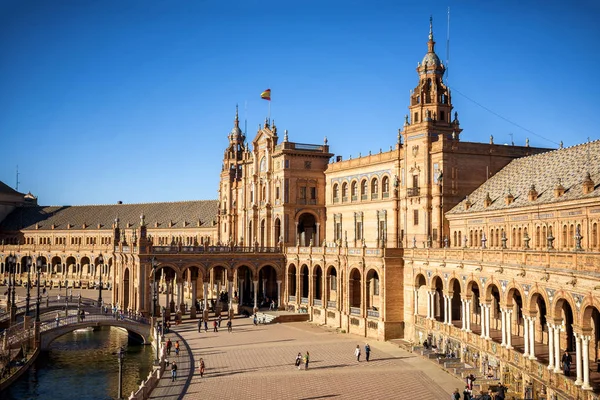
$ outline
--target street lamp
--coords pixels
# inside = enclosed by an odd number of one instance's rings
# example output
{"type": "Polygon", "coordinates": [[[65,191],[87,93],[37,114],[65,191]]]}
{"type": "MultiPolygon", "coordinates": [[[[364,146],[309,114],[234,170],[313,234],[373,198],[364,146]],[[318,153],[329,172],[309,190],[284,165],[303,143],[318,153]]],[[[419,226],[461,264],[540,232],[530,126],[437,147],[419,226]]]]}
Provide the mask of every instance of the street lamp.
{"type": "Polygon", "coordinates": [[[122,398],[122,392],[123,372],[123,361],[125,353],[125,351],[122,346],[117,353],[119,368],[118,390],[117,398],[120,399],[122,398]]]}
{"type": "Polygon", "coordinates": [[[26,263],[27,267],[27,282],[26,301],[25,316],[29,316],[30,296],[30,287],[31,283],[30,276],[30,272],[32,264],[32,260],[30,256],[28,256],[27,259],[26,263]]]}
{"type": "Polygon", "coordinates": [[[36,313],[35,322],[39,323],[40,321],[40,304],[41,300],[40,295],[40,276],[43,266],[44,266],[43,261],[41,257],[38,257],[36,262],[37,266],[37,294],[36,309],[36,313]]]}
{"type": "Polygon", "coordinates": [[[157,299],[156,276],[156,270],[159,264],[157,261],[155,256],[153,256],[151,261],[152,265],[152,282],[153,292],[152,315],[154,318],[157,314],[157,299]]]}
{"type": "Polygon", "coordinates": [[[9,274],[9,289],[7,301],[7,307],[10,302],[10,308],[6,308],[10,313],[10,323],[14,322],[16,315],[15,290],[16,291],[15,281],[16,265],[16,257],[11,253],[7,258],[9,274]],[[12,298],[11,295],[11,286],[12,288],[12,298]],[[11,272],[12,274],[12,281],[11,278],[11,272]]]}
{"type": "Polygon", "coordinates": [[[98,301],[99,307],[102,307],[102,276],[103,262],[104,262],[102,254],[99,254],[99,256],[97,260],[99,264],[100,269],[99,276],[99,294],[98,301]]]}

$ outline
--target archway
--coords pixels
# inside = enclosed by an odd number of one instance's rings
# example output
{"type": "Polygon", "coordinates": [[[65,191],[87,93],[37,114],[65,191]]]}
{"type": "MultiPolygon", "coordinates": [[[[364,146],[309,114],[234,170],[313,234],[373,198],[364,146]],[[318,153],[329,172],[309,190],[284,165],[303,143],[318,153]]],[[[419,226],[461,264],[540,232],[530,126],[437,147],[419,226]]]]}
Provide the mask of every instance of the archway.
{"type": "Polygon", "coordinates": [[[258,270],[259,285],[258,300],[262,307],[263,306],[269,307],[272,300],[275,300],[276,305],[278,305],[280,301],[277,296],[277,272],[275,268],[271,265],[266,265],[262,267],[258,270]]]}
{"type": "Polygon", "coordinates": [[[296,279],[297,271],[296,267],[294,264],[290,264],[288,267],[287,281],[288,295],[288,301],[290,302],[294,302],[296,301],[297,291],[296,279]]]}
{"type": "Polygon", "coordinates": [[[371,310],[376,311],[380,309],[380,301],[379,290],[380,292],[379,277],[377,271],[372,269],[367,272],[366,279],[366,302],[367,310],[371,310]]]}
{"type": "Polygon", "coordinates": [[[351,309],[351,314],[356,314],[360,315],[361,299],[361,291],[362,281],[360,271],[355,268],[350,272],[349,279],[349,303],[351,309]],[[356,310],[352,310],[353,308],[356,310]]]}
{"type": "Polygon", "coordinates": [[[242,265],[237,268],[238,290],[239,301],[240,305],[253,306],[253,292],[254,294],[253,279],[254,279],[252,271],[248,266],[242,265]]]}
{"type": "Polygon", "coordinates": [[[277,217],[274,223],[274,241],[276,244],[283,243],[283,239],[281,229],[281,220],[278,218],[277,217]]]}
{"type": "Polygon", "coordinates": [[[317,238],[316,221],[314,215],[308,213],[304,213],[298,218],[297,233],[297,238],[301,246],[308,246],[312,240],[314,245],[317,238]]]}
{"type": "Polygon", "coordinates": [[[449,281],[451,301],[451,322],[454,323],[454,321],[462,321],[464,316],[462,315],[461,290],[460,283],[458,279],[454,278],[449,281]]]}
{"type": "Polygon", "coordinates": [[[428,294],[428,289],[425,276],[419,272],[415,278],[415,289],[416,291],[413,308],[413,313],[417,315],[428,316],[427,304],[428,294]]]}
{"type": "Polygon", "coordinates": [[[128,310],[129,309],[129,305],[130,287],[129,288],[130,281],[129,277],[130,273],[129,268],[126,268],[124,272],[123,281],[123,286],[122,291],[123,295],[122,300],[123,298],[123,305],[122,309],[124,310],[128,310]]]}
{"type": "Polygon", "coordinates": [[[560,348],[569,352],[575,351],[575,339],[573,329],[573,325],[574,321],[573,316],[573,310],[570,303],[566,299],[562,298],[556,302],[554,310],[554,318],[562,321],[565,330],[560,332],[560,348]]]}
{"type": "Polygon", "coordinates": [[[304,263],[300,269],[301,285],[301,302],[306,302],[308,301],[309,293],[309,273],[308,266],[304,263]]]}
{"type": "Polygon", "coordinates": [[[440,321],[445,321],[445,312],[443,292],[443,284],[442,280],[439,276],[435,276],[432,281],[434,290],[434,316],[435,320],[440,321]]]}
{"type": "MultiPolygon", "coordinates": [[[[337,271],[334,266],[329,266],[327,274],[327,281],[328,283],[326,288],[325,288],[327,295],[328,302],[331,302],[332,305],[335,304],[337,305],[338,296],[337,291],[337,279],[338,281],[337,271]]],[[[329,307],[329,304],[324,304],[325,307],[329,307]]]]}
{"type": "Polygon", "coordinates": [[[320,265],[318,265],[314,267],[313,278],[313,299],[321,301],[322,299],[322,282],[323,274],[322,269],[320,265]]]}

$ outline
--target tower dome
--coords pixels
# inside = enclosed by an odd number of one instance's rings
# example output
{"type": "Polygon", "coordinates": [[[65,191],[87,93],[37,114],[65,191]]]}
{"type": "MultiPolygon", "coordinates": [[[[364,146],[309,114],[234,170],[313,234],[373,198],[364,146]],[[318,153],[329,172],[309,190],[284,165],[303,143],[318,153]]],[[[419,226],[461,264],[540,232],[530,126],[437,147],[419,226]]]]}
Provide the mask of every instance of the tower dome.
{"type": "Polygon", "coordinates": [[[432,72],[443,75],[445,68],[442,63],[438,56],[435,52],[434,48],[435,46],[435,42],[433,38],[432,19],[430,16],[430,24],[429,39],[427,44],[428,50],[424,57],[419,65],[418,70],[423,73],[426,73],[427,71],[432,72]]]}

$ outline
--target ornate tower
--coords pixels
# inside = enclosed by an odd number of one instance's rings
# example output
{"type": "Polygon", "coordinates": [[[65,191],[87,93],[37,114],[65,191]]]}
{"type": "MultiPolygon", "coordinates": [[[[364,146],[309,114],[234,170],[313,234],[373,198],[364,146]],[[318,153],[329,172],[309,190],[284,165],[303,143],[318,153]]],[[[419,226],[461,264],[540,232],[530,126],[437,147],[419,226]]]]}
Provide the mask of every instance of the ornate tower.
{"type": "Polygon", "coordinates": [[[404,162],[403,169],[405,193],[403,206],[405,239],[404,244],[409,247],[431,245],[435,242],[441,243],[443,228],[440,213],[442,202],[442,192],[441,179],[445,161],[444,153],[452,148],[459,141],[460,129],[457,112],[452,119],[452,106],[450,90],[443,81],[445,67],[435,52],[435,44],[432,26],[432,19],[430,18],[429,39],[427,43],[427,52],[416,68],[419,78],[418,86],[411,92],[409,110],[410,116],[406,116],[402,134],[404,138],[404,162]]]}
{"type": "Polygon", "coordinates": [[[219,188],[219,211],[218,215],[219,237],[220,244],[231,244],[236,243],[239,236],[236,228],[238,220],[237,206],[240,201],[239,196],[243,195],[244,162],[246,155],[245,135],[242,132],[239,126],[238,106],[236,104],[236,112],[234,122],[234,126],[228,136],[229,143],[224,153],[222,170],[219,188]]]}

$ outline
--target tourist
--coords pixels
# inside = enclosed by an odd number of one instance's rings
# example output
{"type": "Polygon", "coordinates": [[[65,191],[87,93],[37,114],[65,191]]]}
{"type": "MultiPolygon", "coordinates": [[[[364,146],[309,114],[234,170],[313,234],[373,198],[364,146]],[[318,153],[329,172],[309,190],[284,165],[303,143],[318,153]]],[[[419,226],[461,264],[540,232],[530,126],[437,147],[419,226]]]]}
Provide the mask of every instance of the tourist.
{"type": "Polygon", "coordinates": [[[561,360],[562,361],[563,371],[565,376],[569,376],[570,372],[570,366],[572,362],[572,358],[570,354],[569,354],[566,349],[561,360]]]}
{"type": "Polygon", "coordinates": [[[357,362],[360,362],[360,358],[361,354],[360,346],[358,345],[357,344],[354,354],[356,356],[357,362]]]}
{"type": "Polygon", "coordinates": [[[452,395],[451,399],[454,400],[460,400],[460,394],[458,388],[456,388],[452,395]]]}
{"type": "Polygon", "coordinates": [[[199,368],[200,372],[200,376],[203,377],[205,370],[205,364],[202,357],[201,359],[200,357],[200,364],[199,368]]]}
{"type": "Polygon", "coordinates": [[[216,320],[214,320],[213,323],[213,332],[218,332],[218,324],[216,320]]]}
{"type": "Polygon", "coordinates": [[[500,382],[496,390],[496,395],[495,399],[498,400],[504,400],[505,398],[505,394],[507,390],[507,387],[500,382]]]}
{"type": "Polygon", "coordinates": [[[208,327],[207,320],[204,320],[204,329],[206,333],[208,331],[208,327]]]}
{"type": "Polygon", "coordinates": [[[371,352],[370,347],[368,343],[366,344],[365,345],[365,357],[367,362],[369,361],[370,355],[370,350],[371,352]]]}
{"type": "Polygon", "coordinates": [[[57,328],[59,325],[60,318],[59,313],[57,313],[55,318],[56,326],[57,328]]]}
{"type": "Polygon", "coordinates": [[[230,318],[227,323],[227,329],[229,333],[232,333],[232,322],[230,318]]]}
{"type": "Polygon", "coordinates": [[[469,390],[472,390],[473,388],[473,383],[476,379],[474,375],[472,373],[466,377],[467,386],[469,390]]]}
{"type": "Polygon", "coordinates": [[[171,350],[172,346],[172,342],[171,342],[170,338],[168,338],[166,343],[167,355],[170,355],[171,350]]]}
{"type": "Polygon", "coordinates": [[[258,321],[256,313],[253,315],[253,321],[254,325],[257,325],[258,323],[258,321]]]}
{"type": "Polygon", "coordinates": [[[469,388],[467,384],[463,392],[463,400],[471,400],[472,395],[472,391],[469,388]]]}
{"type": "Polygon", "coordinates": [[[171,368],[172,382],[174,382],[177,376],[177,366],[176,362],[172,362],[171,368]]]}
{"type": "Polygon", "coordinates": [[[272,300],[270,306],[270,310],[276,310],[276,306],[274,300],[272,300]]]}
{"type": "Polygon", "coordinates": [[[307,370],[309,366],[309,352],[307,351],[304,357],[305,370],[307,370]]]}
{"type": "Polygon", "coordinates": [[[199,319],[198,322],[198,333],[202,332],[201,331],[202,325],[202,319],[199,319]]]}
{"type": "Polygon", "coordinates": [[[176,356],[179,356],[180,346],[180,344],[178,340],[177,340],[175,344],[175,352],[176,356]]]}
{"type": "Polygon", "coordinates": [[[218,326],[220,329],[221,325],[222,317],[223,316],[219,315],[217,320],[218,322],[218,326]]]}
{"type": "Polygon", "coordinates": [[[301,352],[299,352],[296,358],[295,362],[295,366],[300,370],[302,361],[302,356],[301,352]]]}

